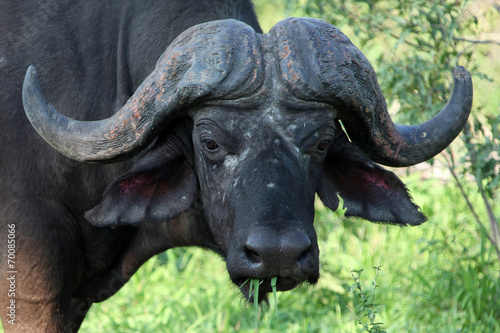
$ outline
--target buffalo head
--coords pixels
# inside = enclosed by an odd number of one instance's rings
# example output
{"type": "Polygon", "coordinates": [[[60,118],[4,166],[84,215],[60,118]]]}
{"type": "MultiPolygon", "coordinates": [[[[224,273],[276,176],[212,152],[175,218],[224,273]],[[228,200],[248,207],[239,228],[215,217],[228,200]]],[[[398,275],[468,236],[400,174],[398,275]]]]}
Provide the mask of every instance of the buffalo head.
{"type": "MultiPolygon", "coordinates": [[[[169,46],[158,62],[156,68],[121,109],[110,118],[97,121],[79,121],[65,117],[44,101],[33,67],[29,69],[24,84],[23,99],[27,115],[35,128],[50,144],[62,153],[76,160],[95,163],[106,163],[124,160],[141,153],[131,170],[109,185],[100,204],[85,215],[96,226],[139,225],[145,223],[168,221],[196,211],[212,235],[206,244],[226,257],[230,278],[239,286],[249,278],[268,279],[278,277],[277,290],[289,290],[304,281],[315,283],[319,276],[318,249],[313,223],[315,193],[333,210],[337,209],[340,195],[344,201],[347,216],[358,216],[372,221],[403,225],[417,225],[427,220],[409,196],[403,183],[394,174],[374,163],[392,166],[409,166],[429,159],[445,148],[459,134],[469,116],[472,100],[472,85],[469,73],[461,67],[455,71],[455,86],[450,102],[438,115],[421,125],[411,126],[396,125],[391,120],[374,71],[362,53],[335,27],[319,20],[291,18],[279,23],[266,35],[257,34],[248,26],[236,20],[215,21],[196,26],[184,32],[169,46]]],[[[261,287],[261,294],[270,291],[269,285],[261,287]]]]}

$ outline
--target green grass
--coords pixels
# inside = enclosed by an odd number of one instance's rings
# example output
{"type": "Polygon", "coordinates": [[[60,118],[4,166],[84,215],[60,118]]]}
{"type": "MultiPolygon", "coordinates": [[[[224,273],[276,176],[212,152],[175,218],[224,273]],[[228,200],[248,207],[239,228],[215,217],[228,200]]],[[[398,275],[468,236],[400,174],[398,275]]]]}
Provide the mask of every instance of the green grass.
{"type": "MultiPolygon", "coordinates": [[[[291,291],[278,294],[256,312],[253,302],[248,302],[230,281],[223,260],[210,252],[194,248],[173,249],[150,259],[115,296],[104,302],[93,306],[83,324],[80,332],[257,332],[361,332],[363,328],[355,317],[366,319],[365,313],[359,310],[359,298],[351,292],[353,281],[351,270],[364,270],[361,282],[366,293],[371,293],[369,282],[376,281],[376,320],[388,332],[500,332],[500,284],[499,265],[488,241],[481,233],[456,188],[437,181],[422,181],[417,174],[405,179],[415,199],[429,218],[428,222],[420,226],[403,228],[369,223],[362,220],[345,220],[339,212],[331,212],[318,201],[315,225],[320,249],[321,277],[315,286],[302,285],[291,291]],[[373,267],[384,267],[377,275],[373,267]]],[[[473,197],[477,210],[483,211],[478,197],[473,197]]],[[[496,205],[496,215],[500,217],[500,205],[496,205]]],[[[468,191],[474,194],[472,186],[468,191]]]]}
{"type": "Polygon", "coordinates": [[[348,220],[326,209],[318,202],[316,224],[321,255],[321,277],[316,286],[301,286],[291,291],[277,294],[277,299],[256,313],[253,303],[249,303],[240,295],[237,287],[231,284],[223,261],[215,255],[199,249],[174,249],[149,260],[122,290],[106,302],[93,306],[82,328],[82,332],[153,332],[256,332],[256,325],[261,332],[359,332],[362,328],[347,307],[357,309],[357,297],[351,293],[352,280],[351,269],[364,270],[363,277],[364,281],[375,281],[374,267],[383,266],[377,277],[377,319],[387,332],[500,332],[500,288],[498,263],[487,241],[478,230],[457,190],[453,187],[436,181],[421,182],[416,176],[407,180],[415,198],[430,219],[423,226],[403,228],[373,224],[360,220],[348,220]],[[272,305],[279,301],[279,308],[272,305]]]}

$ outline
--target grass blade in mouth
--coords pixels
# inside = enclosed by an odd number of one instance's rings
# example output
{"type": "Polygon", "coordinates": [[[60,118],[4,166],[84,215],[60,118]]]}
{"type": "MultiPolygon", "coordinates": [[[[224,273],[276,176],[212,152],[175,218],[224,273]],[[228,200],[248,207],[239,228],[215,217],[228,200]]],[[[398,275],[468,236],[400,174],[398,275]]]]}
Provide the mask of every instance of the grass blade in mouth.
{"type": "Polygon", "coordinates": [[[248,282],[249,284],[248,300],[250,301],[250,298],[251,300],[254,285],[253,280],[255,279],[247,279],[243,285],[248,282]]]}
{"type": "Polygon", "coordinates": [[[275,310],[277,310],[277,286],[276,288],[277,282],[277,276],[271,278],[271,286],[273,294],[275,307],[275,310]]]}
{"type": "MultiPolygon", "coordinates": [[[[249,278],[242,283],[240,287],[241,288],[247,283],[249,283],[249,287],[248,298],[249,302],[253,295],[254,308],[255,320],[255,327],[257,330],[259,323],[259,293],[260,285],[265,281],[262,279],[249,278]]],[[[277,281],[278,277],[276,276],[271,278],[270,279],[270,283],[274,298],[274,306],[276,312],[277,310],[277,281]]]]}
{"type": "Polygon", "coordinates": [[[254,307],[256,312],[258,311],[259,295],[259,287],[262,282],[260,279],[251,279],[251,289],[253,284],[254,296],[254,307]]]}
{"type": "Polygon", "coordinates": [[[251,279],[246,279],[239,287],[240,289],[251,279]]]}
{"type": "Polygon", "coordinates": [[[249,299],[250,299],[252,295],[252,291],[253,289],[254,303],[255,323],[255,327],[257,330],[259,323],[259,287],[262,282],[260,279],[250,279],[250,286],[249,299]]]}

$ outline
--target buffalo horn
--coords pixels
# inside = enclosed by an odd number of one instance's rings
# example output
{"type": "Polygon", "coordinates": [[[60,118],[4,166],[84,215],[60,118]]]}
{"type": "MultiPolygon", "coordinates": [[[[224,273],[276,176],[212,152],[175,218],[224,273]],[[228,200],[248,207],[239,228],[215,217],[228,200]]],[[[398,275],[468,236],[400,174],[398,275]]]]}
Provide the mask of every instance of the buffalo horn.
{"type": "Polygon", "coordinates": [[[472,81],[469,72],[462,67],[456,69],[454,75],[454,88],[450,101],[437,115],[423,124],[411,126],[394,124],[389,116],[385,99],[380,89],[375,72],[365,57],[339,29],[321,20],[292,18],[282,21],[274,26],[270,33],[275,42],[282,82],[292,94],[301,99],[328,103],[337,113],[338,117],[343,123],[351,141],[357,145],[374,161],[389,166],[409,166],[428,160],[443,150],[455,139],[466,124],[472,105],[472,81]]]}
{"type": "Polygon", "coordinates": [[[259,88],[262,82],[261,59],[254,29],[243,23],[235,20],[212,21],[195,26],[185,31],[174,40],[157,62],[155,70],[149,75],[121,109],[109,118],[96,121],[78,121],[63,115],[46,101],[39,86],[36,68],[32,66],[28,67],[23,87],[23,101],[25,112],[34,127],[45,140],[61,153],[78,161],[98,163],[108,163],[129,158],[143,149],[151,142],[176,114],[174,112],[196,103],[212,99],[232,99],[244,96],[259,88]]]}

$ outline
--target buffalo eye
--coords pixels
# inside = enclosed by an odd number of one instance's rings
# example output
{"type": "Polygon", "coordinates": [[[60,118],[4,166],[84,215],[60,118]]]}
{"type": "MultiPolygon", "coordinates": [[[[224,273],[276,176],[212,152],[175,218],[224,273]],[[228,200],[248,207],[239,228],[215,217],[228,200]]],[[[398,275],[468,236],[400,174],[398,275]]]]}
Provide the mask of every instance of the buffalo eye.
{"type": "Polygon", "coordinates": [[[203,142],[205,149],[210,152],[215,152],[218,150],[219,146],[214,140],[210,139],[204,139],[203,142]]]}
{"type": "Polygon", "coordinates": [[[326,151],[328,148],[330,144],[330,140],[328,139],[324,139],[318,144],[317,149],[318,151],[322,153],[326,151]]]}

